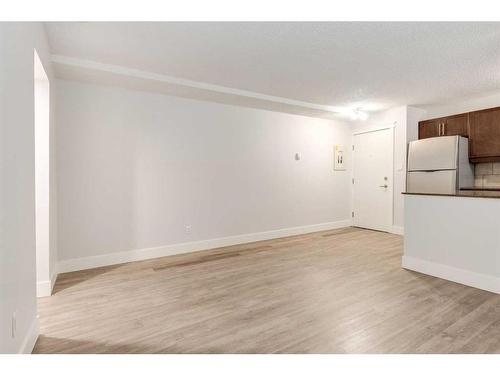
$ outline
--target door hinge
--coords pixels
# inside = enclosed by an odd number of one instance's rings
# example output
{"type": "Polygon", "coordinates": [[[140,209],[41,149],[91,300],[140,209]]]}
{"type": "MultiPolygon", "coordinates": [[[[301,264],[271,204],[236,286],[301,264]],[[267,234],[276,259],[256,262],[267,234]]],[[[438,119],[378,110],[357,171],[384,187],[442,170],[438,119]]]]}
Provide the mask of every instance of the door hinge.
{"type": "Polygon", "coordinates": [[[355,147],[356,146],[352,145],[352,151],[354,151],[355,147]]]}
{"type": "Polygon", "coordinates": [[[354,218],[354,211],[352,211],[352,218],[354,218]]]}

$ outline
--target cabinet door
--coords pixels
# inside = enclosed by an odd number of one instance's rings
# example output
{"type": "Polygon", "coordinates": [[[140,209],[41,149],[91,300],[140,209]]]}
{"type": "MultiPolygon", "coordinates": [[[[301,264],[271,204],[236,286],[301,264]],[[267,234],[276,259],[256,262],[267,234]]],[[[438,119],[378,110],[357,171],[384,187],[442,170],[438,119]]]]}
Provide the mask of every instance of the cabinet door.
{"type": "Polygon", "coordinates": [[[446,118],[442,129],[442,135],[447,136],[452,136],[457,135],[467,137],[468,135],[467,128],[468,114],[459,114],[461,115],[451,116],[446,118]]]}
{"type": "Polygon", "coordinates": [[[429,138],[432,137],[436,137],[440,135],[440,125],[442,121],[438,120],[440,119],[437,119],[433,120],[428,120],[419,122],[419,139],[429,138]]]}
{"type": "Polygon", "coordinates": [[[493,158],[489,160],[500,157],[500,107],[479,111],[469,113],[469,127],[470,149],[470,158],[493,158]]]}

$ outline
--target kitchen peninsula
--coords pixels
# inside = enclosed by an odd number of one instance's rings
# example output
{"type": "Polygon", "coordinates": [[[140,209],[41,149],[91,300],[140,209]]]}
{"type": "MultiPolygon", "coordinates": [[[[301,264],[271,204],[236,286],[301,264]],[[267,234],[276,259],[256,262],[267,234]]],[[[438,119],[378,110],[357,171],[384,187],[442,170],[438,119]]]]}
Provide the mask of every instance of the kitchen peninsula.
{"type": "Polygon", "coordinates": [[[405,193],[405,232],[404,253],[402,261],[403,268],[412,270],[493,292],[500,293],[500,191],[472,191],[458,191],[456,195],[432,194],[415,194],[405,193]]]}

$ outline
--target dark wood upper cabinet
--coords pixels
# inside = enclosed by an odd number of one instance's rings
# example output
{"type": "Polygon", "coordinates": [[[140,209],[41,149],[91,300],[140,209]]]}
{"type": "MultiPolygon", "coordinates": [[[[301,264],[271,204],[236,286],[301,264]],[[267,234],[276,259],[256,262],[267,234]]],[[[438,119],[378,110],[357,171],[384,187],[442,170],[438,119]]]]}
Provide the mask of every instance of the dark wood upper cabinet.
{"type": "Polygon", "coordinates": [[[458,135],[466,137],[468,136],[468,131],[467,127],[468,121],[468,113],[446,117],[443,122],[442,129],[442,133],[441,135],[445,136],[449,136],[458,135]]]}
{"type": "Polygon", "coordinates": [[[419,139],[441,136],[447,136],[458,135],[467,137],[468,135],[467,122],[468,124],[468,114],[467,113],[463,114],[456,115],[435,119],[427,120],[419,122],[419,139]]]}
{"type": "Polygon", "coordinates": [[[419,140],[420,139],[428,138],[432,137],[436,137],[440,135],[440,123],[439,119],[435,119],[437,120],[428,120],[419,122],[418,133],[419,140]]]}
{"type": "Polygon", "coordinates": [[[477,162],[500,161],[500,107],[472,112],[469,113],[469,124],[468,129],[470,136],[469,156],[471,162],[477,162]]]}

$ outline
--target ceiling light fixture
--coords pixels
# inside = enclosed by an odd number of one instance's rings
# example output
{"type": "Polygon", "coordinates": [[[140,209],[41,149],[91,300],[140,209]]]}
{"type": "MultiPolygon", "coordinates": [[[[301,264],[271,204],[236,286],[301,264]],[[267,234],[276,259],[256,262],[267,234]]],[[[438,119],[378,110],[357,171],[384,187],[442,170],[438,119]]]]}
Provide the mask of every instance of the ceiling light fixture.
{"type": "Polygon", "coordinates": [[[350,119],[353,120],[359,120],[364,121],[368,118],[368,114],[367,113],[362,111],[358,108],[354,109],[350,112],[350,119]]]}
{"type": "Polygon", "coordinates": [[[368,116],[368,114],[367,113],[362,111],[358,111],[358,118],[363,121],[367,120],[368,116]]]}

